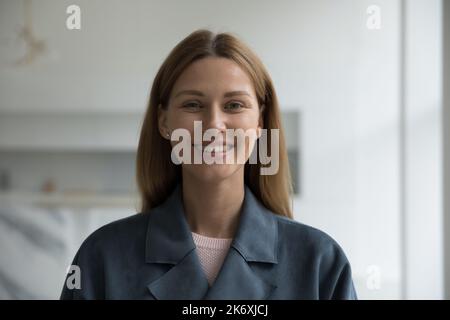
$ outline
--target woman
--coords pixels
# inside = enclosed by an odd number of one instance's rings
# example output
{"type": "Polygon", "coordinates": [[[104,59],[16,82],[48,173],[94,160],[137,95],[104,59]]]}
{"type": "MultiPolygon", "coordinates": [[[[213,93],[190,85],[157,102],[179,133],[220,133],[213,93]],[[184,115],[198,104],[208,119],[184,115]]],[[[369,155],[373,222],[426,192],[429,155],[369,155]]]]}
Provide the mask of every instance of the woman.
{"type": "Polygon", "coordinates": [[[339,245],[324,232],[294,221],[290,203],[291,182],[278,102],[271,79],[261,62],[251,50],[231,34],[223,33],[215,35],[208,30],[198,30],[179,43],[168,56],[155,77],[141,132],[137,155],[137,180],[142,202],[140,213],[104,226],[87,238],[75,256],[72,269],[74,273],[68,275],[60,298],[66,299],[356,299],[349,262],[339,245]],[[268,149],[278,154],[276,174],[262,174],[264,166],[259,155],[256,162],[249,159],[257,144],[263,140],[263,130],[267,130],[268,149]],[[257,132],[241,139],[239,134],[229,139],[228,130],[257,132]],[[187,134],[182,139],[188,147],[177,153],[173,152],[180,142],[179,133],[187,134]],[[206,157],[231,160],[226,162],[205,163],[206,157]],[[205,158],[200,164],[188,160],[197,154],[205,158]],[[209,130],[215,131],[214,139],[206,139],[203,133],[209,130]],[[196,136],[196,124],[200,124],[200,142],[196,136]],[[243,156],[245,161],[237,161],[238,156],[243,156]]]}

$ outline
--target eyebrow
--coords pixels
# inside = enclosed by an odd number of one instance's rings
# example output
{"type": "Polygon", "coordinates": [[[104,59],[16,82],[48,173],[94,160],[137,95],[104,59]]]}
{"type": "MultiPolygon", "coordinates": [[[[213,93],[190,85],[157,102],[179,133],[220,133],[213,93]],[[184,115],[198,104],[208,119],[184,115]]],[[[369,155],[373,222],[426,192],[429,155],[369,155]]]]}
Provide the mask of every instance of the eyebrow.
{"type": "MultiPolygon", "coordinates": [[[[188,95],[205,96],[201,91],[195,90],[182,90],[175,95],[175,98],[183,94],[188,95]]],[[[224,95],[224,97],[228,97],[240,95],[245,95],[250,96],[250,94],[246,91],[229,91],[231,92],[226,92],[224,95]]]]}

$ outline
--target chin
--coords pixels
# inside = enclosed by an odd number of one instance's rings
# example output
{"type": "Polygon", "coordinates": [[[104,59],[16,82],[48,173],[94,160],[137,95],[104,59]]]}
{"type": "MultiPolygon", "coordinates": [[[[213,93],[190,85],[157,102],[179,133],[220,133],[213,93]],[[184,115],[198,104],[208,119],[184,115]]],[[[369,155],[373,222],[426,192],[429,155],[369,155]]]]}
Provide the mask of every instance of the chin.
{"type": "Polygon", "coordinates": [[[245,167],[242,165],[213,164],[209,165],[205,164],[200,164],[198,165],[189,165],[183,166],[183,170],[185,170],[187,174],[196,180],[207,182],[217,182],[225,180],[231,177],[245,167]]]}

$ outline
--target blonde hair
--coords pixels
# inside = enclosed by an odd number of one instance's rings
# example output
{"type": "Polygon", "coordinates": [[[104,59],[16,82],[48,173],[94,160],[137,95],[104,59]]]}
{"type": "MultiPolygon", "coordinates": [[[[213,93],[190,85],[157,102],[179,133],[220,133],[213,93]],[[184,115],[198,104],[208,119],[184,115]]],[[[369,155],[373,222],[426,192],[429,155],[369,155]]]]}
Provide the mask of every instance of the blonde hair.
{"type": "MultiPolygon", "coordinates": [[[[175,186],[181,179],[181,166],[174,164],[171,160],[171,146],[169,141],[161,137],[158,128],[158,115],[157,110],[159,105],[166,109],[174,83],[181,74],[192,62],[210,56],[227,58],[238,64],[250,77],[253,83],[263,119],[263,129],[279,129],[279,169],[275,175],[260,175],[261,163],[251,164],[247,161],[244,168],[245,182],[264,206],[276,214],[293,218],[290,197],[292,190],[292,184],[284,135],[281,122],[279,103],[276,94],[271,78],[259,58],[246,45],[233,35],[229,33],[223,33],[215,34],[208,30],[201,29],[192,33],[175,46],[163,63],[156,75],[151,89],[149,101],[142,125],[136,159],[136,177],[141,203],[140,212],[146,212],[162,203],[169,195],[175,186]]],[[[271,150],[271,130],[267,130],[268,150],[271,150]]]]}

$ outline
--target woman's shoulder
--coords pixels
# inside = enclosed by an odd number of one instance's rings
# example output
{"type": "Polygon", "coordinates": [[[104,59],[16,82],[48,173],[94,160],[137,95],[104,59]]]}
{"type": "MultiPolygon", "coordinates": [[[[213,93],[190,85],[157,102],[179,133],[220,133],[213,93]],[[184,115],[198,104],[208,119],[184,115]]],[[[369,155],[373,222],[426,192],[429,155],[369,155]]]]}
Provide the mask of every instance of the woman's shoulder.
{"type": "Polygon", "coordinates": [[[132,242],[139,240],[144,240],[147,228],[148,214],[144,213],[136,213],[134,214],[111,222],[100,227],[91,233],[83,242],[80,247],[80,251],[86,250],[89,251],[94,251],[103,250],[111,248],[118,248],[129,245],[132,242]]]}
{"type": "Polygon", "coordinates": [[[326,279],[326,281],[320,281],[319,286],[320,299],[357,299],[357,295],[353,284],[351,267],[344,251],[334,238],[327,233],[319,229],[282,216],[277,216],[279,244],[282,248],[279,252],[281,256],[281,260],[301,270],[302,275],[307,270],[309,276],[321,279],[326,279]]]}
{"type": "Polygon", "coordinates": [[[347,259],[343,249],[333,237],[326,232],[317,228],[283,216],[276,215],[276,219],[278,224],[278,236],[280,241],[291,250],[299,252],[303,254],[307,253],[310,257],[313,256],[329,257],[335,259],[337,258],[347,263],[347,259]]]}
{"type": "Polygon", "coordinates": [[[121,265],[119,261],[128,261],[139,256],[139,252],[143,252],[140,247],[146,231],[148,215],[143,213],[137,213],[125,218],[111,222],[99,228],[90,234],[83,242],[79,248],[72,262],[71,267],[77,267],[73,270],[78,270],[78,275],[80,283],[78,288],[74,287],[69,288],[68,283],[76,274],[68,274],[65,281],[61,295],[61,299],[105,299],[105,264],[109,265],[108,270],[119,270],[121,265]],[[119,255],[122,259],[117,259],[119,255]]]}

